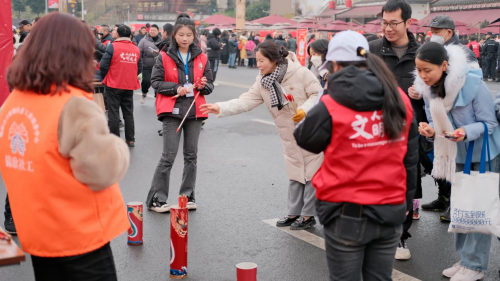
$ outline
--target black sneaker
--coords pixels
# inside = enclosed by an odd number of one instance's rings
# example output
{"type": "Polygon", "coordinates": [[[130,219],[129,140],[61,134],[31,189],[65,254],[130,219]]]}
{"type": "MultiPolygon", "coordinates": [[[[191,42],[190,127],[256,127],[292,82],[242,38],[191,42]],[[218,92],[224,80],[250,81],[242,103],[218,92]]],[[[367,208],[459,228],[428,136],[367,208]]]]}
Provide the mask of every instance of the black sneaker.
{"type": "Polygon", "coordinates": [[[119,120],[119,128],[124,128],[124,124],[122,120],[119,120]]]}
{"type": "Polygon", "coordinates": [[[443,212],[440,216],[440,220],[443,222],[451,222],[450,213],[450,209],[451,209],[449,205],[445,212],[443,212]]]}
{"type": "Polygon", "coordinates": [[[291,226],[299,217],[300,216],[293,217],[293,218],[289,216],[285,216],[285,217],[277,221],[276,226],[279,227],[284,227],[291,226]]]}
{"type": "Polygon", "coordinates": [[[307,229],[316,224],[316,220],[315,220],[314,216],[312,216],[308,219],[303,219],[305,218],[301,216],[293,223],[292,224],[290,228],[292,230],[303,230],[307,229]]]}
{"type": "Polygon", "coordinates": [[[169,212],[170,210],[170,205],[165,202],[163,202],[159,201],[158,197],[156,195],[153,197],[152,204],[148,209],[159,213],[169,212]]]}
{"type": "Polygon", "coordinates": [[[13,219],[12,215],[6,215],[4,223],[5,231],[10,234],[17,234],[15,225],[13,219]]]}
{"type": "Polygon", "coordinates": [[[158,132],[159,136],[163,136],[163,130],[158,130],[158,132]]]}
{"type": "Polygon", "coordinates": [[[446,198],[442,196],[438,196],[438,198],[430,203],[421,205],[422,209],[426,211],[442,212],[446,210],[446,208],[448,208],[450,204],[449,202],[449,198],[446,198]]]}

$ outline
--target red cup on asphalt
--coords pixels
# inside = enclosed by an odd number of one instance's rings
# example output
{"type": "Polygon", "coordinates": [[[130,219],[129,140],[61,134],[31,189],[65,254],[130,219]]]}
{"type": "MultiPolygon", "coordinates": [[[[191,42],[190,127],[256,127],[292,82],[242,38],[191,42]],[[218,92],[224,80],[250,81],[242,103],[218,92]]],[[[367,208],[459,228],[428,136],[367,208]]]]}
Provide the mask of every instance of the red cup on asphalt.
{"type": "Polygon", "coordinates": [[[131,226],[128,231],[128,237],[127,241],[128,245],[137,246],[143,244],[143,202],[128,202],[127,205],[127,212],[128,216],[131,226]]]}
{"type": "Polygon", "coordinates": [[[243,262],[236,265],[237,273],[237,281],[256,281],[257,279],[257,264],[249,262],[243,262]]]}

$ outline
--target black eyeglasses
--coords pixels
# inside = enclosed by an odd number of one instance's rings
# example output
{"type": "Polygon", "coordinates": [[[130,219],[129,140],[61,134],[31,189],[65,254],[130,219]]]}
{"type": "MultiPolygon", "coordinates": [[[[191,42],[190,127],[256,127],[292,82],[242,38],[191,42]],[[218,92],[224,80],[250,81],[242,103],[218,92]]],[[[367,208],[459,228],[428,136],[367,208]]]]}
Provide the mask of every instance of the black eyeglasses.
{"type": "Polygon", "coordinates": [[[404,21],[404,20],[400,22],[394,22],[390,23],[385,21],[381,21],[381,23],[380,23],[383,28],[387,28],[385,27],[389,26],[393,29],[397,28],[398,25],[405,22],[404,21]]]}

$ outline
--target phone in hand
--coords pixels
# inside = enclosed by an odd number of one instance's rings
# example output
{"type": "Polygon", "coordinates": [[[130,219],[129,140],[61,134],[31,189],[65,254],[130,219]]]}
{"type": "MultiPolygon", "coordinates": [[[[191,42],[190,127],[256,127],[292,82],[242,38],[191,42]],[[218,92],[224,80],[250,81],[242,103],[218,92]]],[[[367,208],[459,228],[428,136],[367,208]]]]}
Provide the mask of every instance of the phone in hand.
{"type": "Polygon", "coordinates": [[[444,135],[444,137],[451,140],[455,140],[459,138],[457,135],[456,137],[454,132],[445,132],[444,135]]]}

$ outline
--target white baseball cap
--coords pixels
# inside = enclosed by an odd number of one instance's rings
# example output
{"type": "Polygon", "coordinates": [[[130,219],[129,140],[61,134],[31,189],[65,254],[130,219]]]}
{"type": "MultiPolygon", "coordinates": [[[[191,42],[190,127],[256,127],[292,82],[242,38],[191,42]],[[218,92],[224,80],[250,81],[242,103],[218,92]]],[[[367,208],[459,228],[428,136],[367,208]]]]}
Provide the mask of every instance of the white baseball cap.
{"type": "Polygon", "coordinates": [[[338,62],[347,61],[351,62],[354,61],[363,61],[367,59],[364,56],[360,55],[360,50],[363,49],[368,53],[369,47],[368,42],[364,36],[357,32],[351,31],[343,31],[336,34],[330,41],[328,46],[328,50],[325,63],[320,67],[320,70],[325,69],[327,62],[332,61],[340,61],[338,62]]]}

